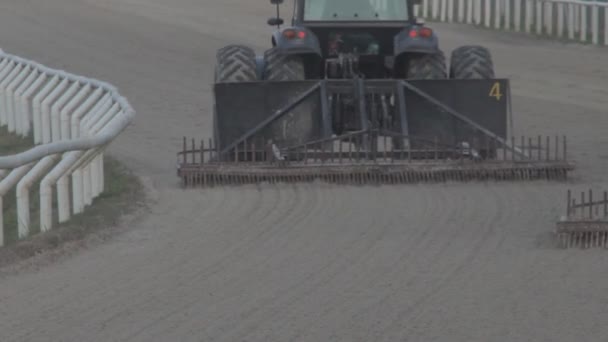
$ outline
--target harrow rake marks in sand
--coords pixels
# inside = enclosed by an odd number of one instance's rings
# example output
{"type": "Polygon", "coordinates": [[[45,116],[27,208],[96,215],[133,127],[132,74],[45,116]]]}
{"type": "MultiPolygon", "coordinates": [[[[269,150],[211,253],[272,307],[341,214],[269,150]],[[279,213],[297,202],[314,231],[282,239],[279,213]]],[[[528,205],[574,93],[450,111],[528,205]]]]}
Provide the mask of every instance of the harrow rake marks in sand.
{"type": "Polygon", "coordinates": [[[559,247],[564,248],[608,248],[608,191],[604,191],[599,200],[595,199],[593,190],[589,189],[587,193],[581,191],[579,203],[574,197],[571,190],[568,190],[567,199],[567,214],[557,223],[556,234],[559,247]]]}
{"type": "Polygon", "coordinates": [[[360,185],[369,184],[402,184],[428,182],[468,181],[556,180],[564,180],[573,166],[567,159],[567,143],[565,138],[527,138],[513,139],[507,146],[494,139],[463,144],[456,147],[439,145],[438,140],[425,141],[391,132],[367,130],[281,149],[270,143],[265,144],[243,141],[228,153],[222,154],[213,144],[212,139],[207,142],[183,139],[183,150],[178,155],[178,174],[184,187],[252,184],[257,183],[280,183],[310,182],[318,180],[332,183],[360,185]]]}

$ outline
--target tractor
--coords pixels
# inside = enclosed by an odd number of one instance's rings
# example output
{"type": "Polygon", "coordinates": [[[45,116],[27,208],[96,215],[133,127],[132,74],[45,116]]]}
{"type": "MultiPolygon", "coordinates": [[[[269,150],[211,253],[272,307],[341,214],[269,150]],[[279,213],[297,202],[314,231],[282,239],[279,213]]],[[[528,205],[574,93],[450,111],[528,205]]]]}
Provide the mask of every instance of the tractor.
{"type": "Polygon", "coordinates": [[[381,182],[406,183],[423,180],[522,179],[563,179],[573,167],[566,159],[565,138],[563,143],[564,158],[548,160],[541,152],[546,149],[557,155],[560,144],[522,138],[519,147],[512,137],[509,79],[496,78],[490,50],[480,45],[464,45],[453,50],[448,61],[439,44],[438,33],[415,16],[415,6],[422,4],[420,0],[293,0],[291,24],[287,25],[281,16],[282,0],[270,0],[277,13],[266,22],[273,28],[268,47],[261,56],[245,44],[231,44],[217,50],[214,82],[213,139],[200,141],[200,148],[187,146],[185,137],[178,173],[186,184],[256,183],[269,180],[292,181],[321,179],[351,183],[381,182]]]}
{"type": "MultiPolygon", "coordinates": [[[[376,79],[438,80],[453,79],[494,79],[494,70],[491,54],[485,47],[473,45],[463,46],[454,50],[451,55],[449,69],[436,32],[414,16],[414,6],[421,1],[402,0],[294,0],[293,15],[290,26],[283,27],[284,21],[280,16],[281,0],[270,0],[277,8],[277,15],[268,20],[268,24],[276,28],[270,40],[272,46],[261,56],[257,56],[253,49],[244,45],[230,45],[220,49],[217,55],[216,83],[261,81],[278,82],[331,79],[376,79]]],[[[359,94],[333,94],[329,96],[331,117],[331,133],[338,134],[359,130],[365,126],[382,127],[393,130],[399,123],[393,103],[388,103],[390,97],[367,94],[366,102],[371,115],[362,123],[357,110],[359,94]]],[[[277,122],[272,137],[274,141],[282,145],[301,143],[312,138],[318,125],[310,115],[297,113],[318,110],[319,104],[309,100],[306,106],[302,106],[277,122]]],[[[216,129],[215,134],[219,138],[222,133],[216,129]]],[[[500,87],[494,90],[500,97],[500,87]]]]}

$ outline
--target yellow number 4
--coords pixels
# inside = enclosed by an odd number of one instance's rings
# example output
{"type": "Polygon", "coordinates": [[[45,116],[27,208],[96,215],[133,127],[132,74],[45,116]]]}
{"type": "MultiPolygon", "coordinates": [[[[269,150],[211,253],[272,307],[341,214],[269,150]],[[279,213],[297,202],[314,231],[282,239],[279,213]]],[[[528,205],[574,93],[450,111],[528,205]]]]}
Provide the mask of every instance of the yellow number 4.
{"type": "Polygon", "coordinates": [[[497,99],[497,101],[500,101],[503,95],[501,91],[501,86],[499,82],[496,82],[492,87],[489,94],[490,97],[493,97],[497,99]]]}

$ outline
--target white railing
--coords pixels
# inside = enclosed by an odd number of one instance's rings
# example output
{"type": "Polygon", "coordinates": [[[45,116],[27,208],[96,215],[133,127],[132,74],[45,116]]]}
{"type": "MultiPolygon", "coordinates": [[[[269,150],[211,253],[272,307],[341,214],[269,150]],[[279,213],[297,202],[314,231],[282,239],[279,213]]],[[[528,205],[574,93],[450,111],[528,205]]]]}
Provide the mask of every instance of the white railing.
{"type": "Polygon", "coordinates": [[[422,4],[416,8],[416,15],[427,20],[472,24],[500,30],[509,30],[553,37],[563,39],[576,40],[597,45],[608,45],[608,1],[558,0],[423,0],[422,4]]]}
{"type": "MultiPolygon", "coordinates": [[[[115,87],[106,83],[48,68],[35,62],[4,53],[0,49],[0,126],[6,126],[9,132],[26,137],[32,137],[36,146],[22,153],[9,156],[0,156],[0,209],[4,198],[11,189],[16,189],[17,219],[18,238],[24,238],[30,234],[30,193],[34,184],[40,181],[40,228],[42,232],[51,230],[53,221],[53,187],[56,187],[58,222],[66,222],[72,214],[82,213],[104,189],[103,151],[131,122],[135,113],[126,99],[120,96],[115,87]]],[[[4,213],[0,212],[0,246],[4,245],[4,213]]]]}

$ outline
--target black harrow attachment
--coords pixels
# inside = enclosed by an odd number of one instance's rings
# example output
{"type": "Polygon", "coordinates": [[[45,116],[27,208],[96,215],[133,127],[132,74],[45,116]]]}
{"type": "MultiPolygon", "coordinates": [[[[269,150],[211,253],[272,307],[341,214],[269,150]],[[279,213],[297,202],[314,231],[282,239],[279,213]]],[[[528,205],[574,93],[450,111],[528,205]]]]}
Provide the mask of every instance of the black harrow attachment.
{"type": "Polygon", "coordinates": [[[567,199],[567,214],[558,221],[556,229],[556,237],[560,248],[608,248],[608,192],[604,191],[602,196],[598,199],[594,198],[593,190],[590,189],[587,193],[581,191],[579,203],[574,197],[571,190],[568,190],[567,199]]]}
{"type": "MultiPolygon", "coordinates": [[[[503,181],[524,180],[565,180],[572,167],[560,154],[560,149],[555,147],[556,155],[548,155],[552,145],[543,145],[544,138],[538,139],[538,144],[497,146],[498,156],[494,159],[481,160],[475,148],[465,147],[451,148],[427,141],[423,149],[399,149],[392,144],[385,134],[375,150],[360,150],[355,142],[379,136],[375,131],[365,131],[283,149],[271,143],[261,146],[245,141],[232,150],[232,159],[218,161],[219,152],[210,139],[206,146],[204,141],[197,142],[184,138],[184,150],[178,154],[182,161],[177,168],[184,187],[256,183],[299,182],[311,182],[317,180],[335,183],[360,185],[369,184],[404,184],[408,183],[489,180],[503,181]],[[519,151],[533,151],[527,155],[519,151]]],[[[556,146],[566,141],[557,137],[554,142],[556,146]]],[[[406,136],[393,136],[398,139],[407,140],[406,136]]],[[[488,140],[489,147],[498,142],[488,140]]],[[[521,141],[531,141],[525,138],[521,141]]]]}
{"type": "Polygon", "coordinates": [[[566,136],[507,137],[509,96],[508,80],[422,80],[418,81],[357,79],[310,81],[221,83],[215,85],[216,102],[214,139],[203,141],[184,138],[182,151],[178,153],[178,174],[184,187],[261,183],[322,181],[344,184],[398,184],[459,181],[565,180],[574,166],[568,159],[566,136]],[[282,139],[278,132],[285,131],[286,120],[313,123],[306,126],[293,126],[289,132],[301,132],[296,138],[282,139]]]}

